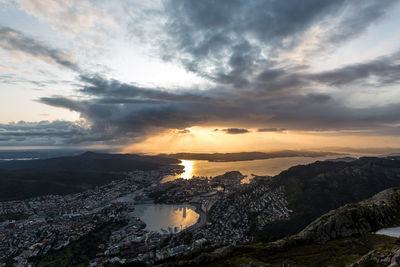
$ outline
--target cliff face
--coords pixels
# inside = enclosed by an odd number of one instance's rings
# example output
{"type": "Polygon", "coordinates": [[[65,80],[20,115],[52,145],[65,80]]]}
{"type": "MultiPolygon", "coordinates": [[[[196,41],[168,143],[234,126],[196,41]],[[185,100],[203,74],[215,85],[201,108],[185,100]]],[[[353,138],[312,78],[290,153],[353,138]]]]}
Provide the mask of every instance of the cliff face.
{"type": "Polygon", "coordinates": [[[316,243],[322,243],[339,238],[348,237],[357,234],[362,234],[400,223],[400,187],[387,189],[381,192],[369,199],[355,204],[348,204],[330,212],[320,217],[299,233],[290,239],[301,240],[316,243]]]}

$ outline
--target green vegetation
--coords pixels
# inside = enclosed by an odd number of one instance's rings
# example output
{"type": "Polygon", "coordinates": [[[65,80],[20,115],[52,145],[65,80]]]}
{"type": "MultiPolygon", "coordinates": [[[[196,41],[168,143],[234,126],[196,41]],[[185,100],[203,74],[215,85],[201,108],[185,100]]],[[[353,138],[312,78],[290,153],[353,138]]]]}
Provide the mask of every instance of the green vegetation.
{"type": "Polygon", "coordinates": [[[246,263],[251,261],[254,263],[267,263],[275,265],[290,264],[294,266],[343,266],[354,263],[371,250],[389,251],[400,246],[396,242],[396,238],[389,237],[381,235],[370,234],[366,234],[358,237],[341,239],[328,242],[325,244],[318,244],[298,246],[280,249],[269,249],[260,244],[245,249],[250,250],[241,254],[241,247],[236,247],[232,253],[232,257],[227,257],[224,262],[220,261],[213,263],[213,266],[220,265],[246,263]]]}
{"type": "Polygon", "coordinates": [[[0,222],[3,222],[7,220],[20,220],[28,218],[28,215],[27,215],[23,213],[9,213],[5,214],[0,214],[0,222]]]}
{"type": "Polygon", "coordinates": [[[373,250],[380,252],[388,252],[400,247],[398,239],[386,236],[369,233],[365,235],[331,241],[324,244],[316,244],[296,245],[288,247],[278,248],[265,243],[259,243],[248,246],[236,246],[226,255],[222,255],[215,257],[210,253],[208,257],[204,254],[196,259],[192,258],[190,259],[184,257],[167,262],[165,262],[165,266],[189,265],[194,263],[203,266],[238,266],[241,264],[249,264],[250,262],[255,266],[263,266],[270,264],[273,266],[283,266],[288,263],[292,266],[346,266],[356,262],[364,255],[373,250]]]}
{"type": "Polygon", "coordinates": [[[89,262],[89,259],[94,258],[99,251],[98,245],[108,242],[110,236],[112,232],[119,229],[126,224],[118,222],[120,223],[105,223],[97,226],[93,231],[77,240],[72,242],[66,247],[58,251],[51,251],[43,257],[44,258],[39,259],[38,266],[46,267],[55,266],[65,267],[72,266],[87,266],[89,262]]]}

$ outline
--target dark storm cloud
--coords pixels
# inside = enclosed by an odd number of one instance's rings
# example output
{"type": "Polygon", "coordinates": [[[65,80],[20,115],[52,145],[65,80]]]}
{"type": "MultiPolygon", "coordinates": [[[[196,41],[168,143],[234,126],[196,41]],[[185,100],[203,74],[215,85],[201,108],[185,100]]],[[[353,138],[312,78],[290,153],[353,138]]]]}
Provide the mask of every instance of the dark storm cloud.
{"type": "Polygon", "coordinates": [[[319,82],[334,86],[338,86],[347,85],[356,82],[364,81],[370,78],[375,78],[375,83],[380,86],[387,84],[395,83],[400,81],[400,64],[396,62],[400,59],[399,54],[395,54],[391,56],[378,59],[363,63],[355,64],[347,66],[337,69],[316,74],[317,75],[310,75],[310,79],[319,82]]]}
{"type": "Polygon", "coordinates": [[[284,61],[280,62],[276,55],[281,51],[289,51],[305,38],[304,32],[323,21],[333,24],[320,34],[321,50],[327,45],[334,45],[357,36],[371,24],[384,16],[385,11],[395,0],[340,0],[332,1],[310,0],[289,0],[285,1],[257,0],[241,1],[237,0],[203,1],[188,0],[184,1],[167,1],[165,7],[168,13],[167,29],[170,39],[163,43],[166,59],[179,61],[189,70],[215,82],[208,90],[148,88],[126,83],[100,75],[84,74],[63,52],[55,50],[16,31],[6,28],[0,29],[0,46],[5,49],[24,53],[75,71],[80,82],[75,86],[80,98],[70,98],[62,96],[42,97],[39,101],[45,104],[78,112],[82,119],[82,124],[63,122],[20,123],[0,125],[0,143],[25,142],[68,144],[75,143],[95,143],[122,144],[131,143],[169,129],[183,129],[176,133],[186,133],[186,128],[196,125],[218,125],[225,134],[238,134],[249,133],[249,128],[257,128],[259,132],[281,132],[288,128],[292,130],[313,131],[341,130],[368,131],[367,134],[400,134],[399,125],[400,104],[357,108],[344,104],[342,100],[333,94],[319,93],[318,86],[350,88],[354,84],[372,84],[376,86],[399,83],[399,55],[393,55],[322,72],[310,73],[308,66],[300,66],[284,61]]]}
{"type": "Polygon", "coordinates": [[[140,87],[120,82],[116,80],[107,80],[98,75],[91,76],[81,75],[81,80],[87,84],[80,91],[85,94],[93,96],[106,98],[110,99],[119,98],[142,100],[163,101],[187,101],[200,102],[209,101],[212,99],[202,96],[199,91],[194,93],[186,91],[184,94],[172,93],[165,90],[140,87]]]}
{"type": "MultiPolygon", "coordinates": [[[[293,94],[294,90],[298,90],[306,87],[310,87],[315,83],[323,84],[328,86],[339,87],[352,85],[356,84],[378,86],[382,86],[396,84],[400,81],[400,66],[399,62],[400,58],[400,53],[397,52],[388,56],[382,57],[365,62],[353,64],[331,70],[316,73],[298,72],[293,73],[280,69],[269,69],[262,72],[257,76],[253,83],[253,92],[263,95],[270,95],[277,91],[286,91],[287,94],[293,94]]],[[[325,100],[328,96],[320,96],[318,100],[325,100]]],[[[249,92],[245,90],[245,95],[249,92]]]]}
{"type": "Polygon", "coordinates": [[[250,131],[246,129],[242,128],[226,128],[228,129],[223,129],[221,130],[228,134],[242,134],[249,133],[250,131]]]}
{"type": "Polygon", "coordinates": [[[52,106],[57,107],[68,108],[69,110],[76,111],[84,114],[87,109],[87,104],[89,104],[85,101],[79,101],[59,96],[60,97],[54,96],[56,97],[44,97],[40,99],[40,102],[42,102],[52,106]]]}
{"type": "MultiPolygon", "coordinates": [[[[171,37],[170,42],[164,42],[163,51],[172,52],[164,58],[179,58],[186,68],[202,76],[220,83],[231,84],[237,87],[247,87],[255,82],[253,77],[262,69],[269,69],[277,63],[275,58],[277,51],[290,50],[305,38],[304,34],[307,30],[321,22],[325,23],[321,28],[325,30],[319,35],[321,50],[328,45],[335,45],[358,35],[366,29],[371,24],[384,16],[386,10],[397,1],[393,0],[339,0],[331,1],[309,0],[300,1],[294,0],[283,1],[257,0],[242,1],[238,0],[204,1],[189,0],[185,1],[172,1],[167,1],[165,9],[169,16],[167,29],[171,37]]],[[[260,78],[266,77],[263,73],[260,78]]]]}
{"type": "Polygon", "coordinates": [[[65,121],[55,121],[51,122],[47,121],[33,122],[28,122],[20,121],[16,123],[0,124],[0,145],[10,145],[14,144],[23,145],[62,145],[66,143],[66,140],[73,140],[86,134],[84,129],[71,122],[65,121]]]}
{"type": "Polygon", "coordinates": [[[371,132],[385,134],[389,128],[399,123],[400,121],[396,113],[400,112],[400,104],[393,104],[385,106],[381,106],[360,108],[355,108],[346,106],[340,101],[332,99],[322,102],[315,102],[310,98],[306,96],[302,98],[300,97],[295,98],[294,101],[285,103],[273,110],[274,116],[268,121],[268,125],[272,125],[275,127],[285,127],[290,125],[290,129],[299,130],[323,131],[328,130],[334,131],[337,130],[370,130],[371,132]]]}
{"type": "MultiPolygon", "coordinates": [[[[248,95],[232,94],[232,91],[215,90],[201,91],[183,91],[178,94],[155,89],[150,89],[134,86],[113,80],[108,80],[98,76],[89,78],[81,76],[83,84],[79,91],[84,94],[91,97],[86,100],[79,100],[62,97],[49,97],[43,98],[39,101],[52,106],[66,108],[80,113],[82,118],[91,125],[85,133],[67,142],[111,142],[118,143],[131,142],[142,139],[149,135],[169,129],[183,129],[196,125],[210,124],[228,126],[224,131],[228,133],[245,133],[247,128],[258,128],[260,132],[272,131],[281,132],[288,127],[292,130],[314,131],[335,130],[370,130],[370,133],[394,133],[399,129],[393,126],[400,122],[398,115],[400,111],[400,105],[395,104],[378,107],[356,108],[345,106],[341,100],[327,94],[317,93],[304,93],[283,90],[284,94],[274,95],[271,99],[269,90],[259,95],[248,95]],[[246,128],[229,128],[230,125],[236,124],[246,128]],[[260,128],[259,125],[268,125],[268,128],[260,128]]],[[[313,82],[330,83],[331,79],[326,78],[326,73],[321,74],[305,75],[301,77],[305,84],[309,84],[313,82]]],[[[281,72],[274,72],[278,74],[269,74],[265,79],[279,79],[279,75],[289,75],[281,72]]],[[[346,72],[340,68],[330,72],[330,77],[335,73],[346,72]]],[[[373,66],[376,61],[372,61],[364,65],[373,66]]],[[[358,65],[344,67],[357,69],[358,65]]],[[[348,79],[349,84],[353,83],[354,79],[348,79]]]]}
{"type": "MultiPolygon", "coordinates": [[[[82,125],[77,125],[70,122],[65,122],[37,124],[33,123],[8,124],[0,126],[0,137],[5,143],[21,141],[21,143],[29,141],[39,143],[77,144],[94,143],[121,144],[139,141],[148,136],[169,129],[183,129],[196,125],[219,125],[228,127],[222,130],[228,134],[248,133],[247,128],[259,128],[260,124],[269,126],[258,131],[281,131],[289,126],[291,130],[317,131],[334,130],[355,130],[360,131],[369,130],[368,134],[393,134],[400,133],[395,125],[400,122],[398,115],[400,111],[400,104],[394,104],[380,107],[354,108],[346,106],[340,101],[326,94],[295,94],[283,95],[268,101],[258,97],[249,97],[245,98],[228,94],[224,98],[222,93],[212,101],[200,101],[190,93],[188,98],[183,92],[178,99],[166,94],[165,99],[156,93],[157,101],[153,102],[149,99],[143,102],[127,102],[124,98],[118,99],[101,91],[103,87],[99,87],[99,94],[85,100],[71,99],[62,96],[41,98],[41,102],[52,106],[64,108],[79,112],[83,120],[82,125]],[[229,125],[237,125],[244,128],[229,128],[229,125]]],[[[203,94],[200,99],[214,96],[211,90],[203,94]]],[[[81,86],[83,91],[88,86],[95,87],[94,83],[81,86]]],[[[120,82],[121,87],[129,86],[120,82]]],[[[98,92],[93,87],[90,92],[98,92]]]]}
{"type": "Polygon", "coordinates": [[[55,64],[75,71],[79,71],[79,67],[77,65],[71,58],[67,53],[52,48],[32,38],[27,36],[21,32],[7,27],[0,27],[0,47],[6,50],[13,51],[21,52],[39,59],[49,63],[55,64]]]}
{"type": "Polygon", "coordinates": [[[176,129],[183,129],[191,126],[195,123],[207,122],[213,114],[227,117],[229,113],[217,104],[213,104],[215,100],[206,101],[209,97],[202,95],[195,95],[191,92],[176,94],[165,92],[161,90],[141,88],[113,80],[107,80],[97,76],[94,78],[81,77],[84,84],[79,90],[92,98],[85,100],[77,100],[59,96],[53,97],[45,97],[40,99],[41,102],[52,106],[65,108],[74,111],[79,112],[82,118],[90,123],[90,130],[87,136],[80,136],[81,140],[75,139],[74,141],[84,142],[89,140],[96,141],[102,141],[123,142],[143,139],[149,134],[171,128],[176,129]]]}

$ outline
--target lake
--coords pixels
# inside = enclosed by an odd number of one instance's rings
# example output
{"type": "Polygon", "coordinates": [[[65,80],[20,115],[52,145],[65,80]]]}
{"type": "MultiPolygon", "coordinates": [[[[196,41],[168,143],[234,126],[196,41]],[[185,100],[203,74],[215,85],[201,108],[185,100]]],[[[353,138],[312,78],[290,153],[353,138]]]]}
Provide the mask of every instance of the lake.
{"type": "Polygon", "coordinates": [[[195,207],[187,204],[174,205],[164,204],[139,204],[135,206],[135,211],[132,212],[132,215],[138,217],[146,223],[146,230],[153,231],[157,231],[161,233],[166,233],[160,229],[170,231],[177,227],[179,231],[184,229],[195,224],[198,220],[200,215],[195,211],[195,207]]]}
{"type": "Polygon", "coordinates": [[[166,182],[174,180],[178,178],[190,179],[193,176],[215,176],[223,174],[229,171],[239,171],[243,174],[249,176],[243,182],[248,182],[251,178],[251,174],[255,174],[260,176],[264,175],[273,176],[278,174],[282,171],[299,164],[308,164],[317,161],[321,161],[338,158],[345,155],[332,155],[334,156],[314,157],[292,157],[280,158],[266,159],[247,161],[223,162],[211,162],[199,160],[180,160],[182,161],[181,165],[185,168],[183,173],[181,174],[166,176],[161,182],[166,182]]]}

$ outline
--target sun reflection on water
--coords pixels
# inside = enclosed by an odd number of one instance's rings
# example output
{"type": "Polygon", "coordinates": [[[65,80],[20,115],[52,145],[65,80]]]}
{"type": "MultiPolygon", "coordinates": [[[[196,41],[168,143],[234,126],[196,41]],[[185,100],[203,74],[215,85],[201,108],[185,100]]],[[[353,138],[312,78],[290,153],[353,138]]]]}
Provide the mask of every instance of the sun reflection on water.
{"type": "Polygon", "coordinates": [[[181,178],[188,179],[192,178],[193,174],[193,161],[185,160],[181,160],[181,164],[180,165],[184,166],[184,172],[181,174],[180,175],[181,178]]]}
{"type": "Polygon", "coordinates": [[[191,226],[195,224],[198,220],[200,216],[195,210],[194,206],[186,205],[177,205],[155,204],[139,204],[135,206],[135,210],[132,214],[132,216],[138,217],[146,223],[146,229],[150,231],[160,231],[166,233],[162,229],[169,231],[179,231],[191,226]]]}

